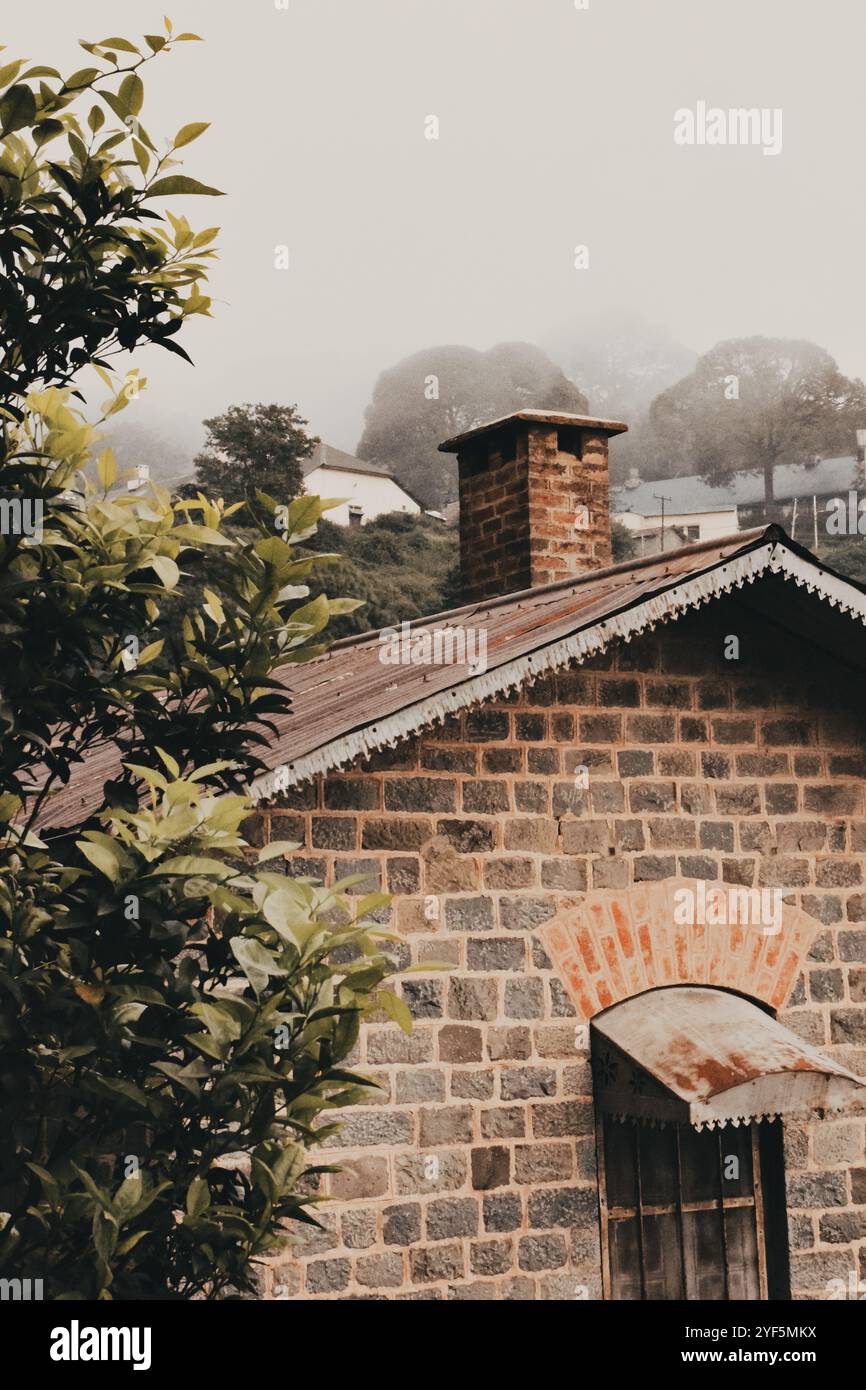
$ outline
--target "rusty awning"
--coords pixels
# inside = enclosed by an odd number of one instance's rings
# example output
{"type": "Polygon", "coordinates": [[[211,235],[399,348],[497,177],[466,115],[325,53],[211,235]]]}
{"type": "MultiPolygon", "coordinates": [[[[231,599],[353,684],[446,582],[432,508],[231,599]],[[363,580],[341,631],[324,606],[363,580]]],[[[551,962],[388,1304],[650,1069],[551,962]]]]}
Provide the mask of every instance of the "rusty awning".
{"type": "Polygon", "coordinates": [[[720,989],[682,986],[653,990],[624,1000],[592,1020],[596,1096],[603,1113],[654,1123],[687,1123],[699,1129],[839,1109],[857,1096],[866,1100],[866,1082],[810,1045],[748,1000],[720,989]]]}

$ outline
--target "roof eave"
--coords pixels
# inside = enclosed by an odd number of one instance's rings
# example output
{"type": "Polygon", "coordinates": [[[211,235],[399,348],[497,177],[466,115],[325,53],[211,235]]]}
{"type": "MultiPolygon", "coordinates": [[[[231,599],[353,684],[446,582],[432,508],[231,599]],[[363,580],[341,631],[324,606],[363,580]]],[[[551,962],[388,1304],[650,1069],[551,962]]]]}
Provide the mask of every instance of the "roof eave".
{"type": "Polygon", "coordinates": [[[255,780],[250,792],[255,800],[268,800],[282,788],[297,785],[394,744],[444,720],[449,715],[498,696],[546,674],[601,653],[613,641],[629,642],[637,636],[757,579],[767,573],[778,573],[866,625],[866,589],[818,566],[808,553],[792,545],[778,528],[769,528],[765,542],[750,546],[684,579],[674,579],[645,600],[633,602],[569,635],[478,675],[469,675],[424,700],[416,702],[378,720],[345,732],[255,780]]]}

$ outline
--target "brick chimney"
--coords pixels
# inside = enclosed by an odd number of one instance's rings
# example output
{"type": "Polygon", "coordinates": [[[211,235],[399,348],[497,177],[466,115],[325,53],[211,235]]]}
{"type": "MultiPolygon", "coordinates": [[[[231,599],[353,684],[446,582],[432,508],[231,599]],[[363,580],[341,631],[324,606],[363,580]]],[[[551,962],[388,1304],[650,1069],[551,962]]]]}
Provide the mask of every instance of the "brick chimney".
{"type": "Polygon", "coordinates": [[[463,594],[466,601],[490,598],[553,582],[611,564],[608,438],[627,429],[626,424],[552,411],[521,410],[443,442],[438,449],[458,454],[460,521],[460,556],[463,594]]]}

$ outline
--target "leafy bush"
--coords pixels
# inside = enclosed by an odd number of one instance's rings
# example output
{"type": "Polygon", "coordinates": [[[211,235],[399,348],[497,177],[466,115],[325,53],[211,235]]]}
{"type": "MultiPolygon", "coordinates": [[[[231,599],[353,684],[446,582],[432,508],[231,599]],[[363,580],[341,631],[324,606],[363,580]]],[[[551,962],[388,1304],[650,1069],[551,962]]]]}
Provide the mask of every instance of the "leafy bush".
{"type": "Polygon", "coordinates": [[[276,668],[322,651],[325,626],[355,602],[309,595],[306,581],[325,557],[297,550],[312,538],[322,505],[313,497],[292,504],[285,532],[241,537],[225,529],[229,511],[203,497],[175,503],[163,489],[112,496],[116,465],[97,433],[144,385],[133,371],[119,384],[107,370],[112,356],[146,341],[186,356],[175,339],[187,316],[209,310],[202,288],[215,229],[200,233],[159,207],[163,195],[213,191],[171,169],[173,152],[203,133],[204,123],[185,125],[161,157],[142,123],[142,64],[194,35],[174,35],[167,21],[165,34],[84,44],[92,65],[64,79],[54,70],[11,62],[0,71],[0,251],[6,276],[0,291],[0,485],[10,517],[41,508],[41,527],[4,527],[0,540],[0,944],[0,1268],[6,1276],[43,1278],[47,1297],[185,1297],[253,1287],[253,1261],[280,1240],[285,1218],[312,1221],[308,1149],[329,1133],[329,1113],[355,1099],[365,1081],[342,1069],[364,1014],[383,1007],[408,1027],[404,1005],[379,986],[390,967],[373,917],[383,898],[355,899],[285,875],[284,846],[269,846],[273,867],[261,870],[242,833],[250,808],[242,789],[262,765],[257,750],[271,738],[272,716],[288,707],[276,668]],[[104,747],[117,749],[116,766],[79,823],[52,835],[53,796],[104,747]],[[203,570],[215,554],[214,579],[169,642],[155,633],[185,571],[203,570]],[[93,366],[110,395],[95,423],[85,417],[82,370],[93,366]],[[82,476],[98,454],[98,485],[82,476]]]}
{"type": "Polygon", "coordinates": [[[311,591],[333,596],[348,591],[362,601],[362,606],[350,615],[339,617],[332,630],[339,636],[396,625],[403,621],[431,615],[461,604],[458,569],[458,534],[456,526],[447,526],[433,517],[395,513],[382,515],[359,529],[341,528],[325,519],[305,549],[305,553],[320,546],[329,551],[342,551],[342,558],[311,576],[311,591]]]}

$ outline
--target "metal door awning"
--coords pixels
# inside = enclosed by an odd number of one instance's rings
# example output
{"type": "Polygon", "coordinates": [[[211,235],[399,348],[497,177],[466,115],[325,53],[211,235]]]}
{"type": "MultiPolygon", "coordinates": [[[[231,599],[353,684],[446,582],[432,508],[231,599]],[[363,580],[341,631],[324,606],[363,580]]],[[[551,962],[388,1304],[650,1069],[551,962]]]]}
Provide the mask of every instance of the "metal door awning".
{"type": "Polygon", "coordinates": [[[623,1001],[592,1020],[596,1095],[603,1113],[653,1123],[688,1123],[697,1129],[840,1109],[855,1097],[866,1098],[866,1081],[819,1052],[749,1001],[719,989],[681,986],[653,990],[623,1001]]]}

